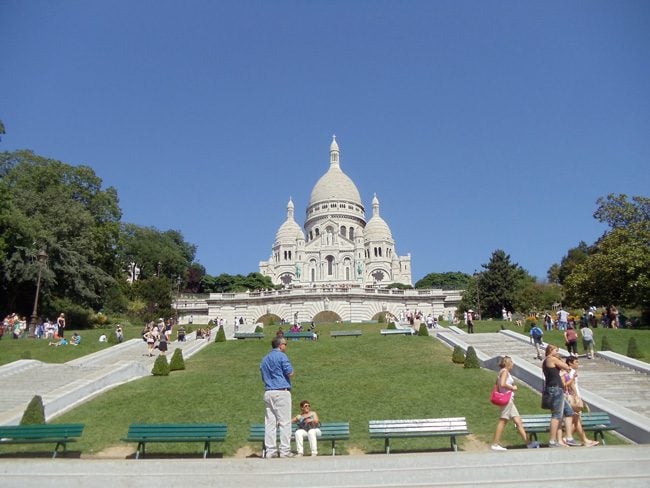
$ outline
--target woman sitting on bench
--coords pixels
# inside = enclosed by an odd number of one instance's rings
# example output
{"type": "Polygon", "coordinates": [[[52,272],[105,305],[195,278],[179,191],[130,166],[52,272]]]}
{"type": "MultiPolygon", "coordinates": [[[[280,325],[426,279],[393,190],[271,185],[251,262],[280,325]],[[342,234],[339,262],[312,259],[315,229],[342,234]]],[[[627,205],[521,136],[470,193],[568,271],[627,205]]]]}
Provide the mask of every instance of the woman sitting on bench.
{"type": "Polygon", "coordinates": [[[320,424],[318,416],[316,412],[311,410],[310,401],[304,400],[300,402],[301,413],[292,419],[292,423],[298,423],[298,428],[295,433],[295,437],[297,453],[298,456],[303,456],[304,452],[303,445],[304,441],[304,437],[308,437],[310,446],[311,456],[317,456],[318,451],[317,444],[317,437],[321,436],[320,424]]]}

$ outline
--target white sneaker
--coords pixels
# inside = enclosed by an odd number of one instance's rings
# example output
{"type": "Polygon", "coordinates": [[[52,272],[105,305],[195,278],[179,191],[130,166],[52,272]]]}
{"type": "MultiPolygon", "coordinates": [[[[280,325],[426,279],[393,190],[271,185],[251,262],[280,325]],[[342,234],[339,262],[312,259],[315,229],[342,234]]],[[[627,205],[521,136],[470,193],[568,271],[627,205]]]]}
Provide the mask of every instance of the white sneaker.
{"type": "Polygon", "coordinates": [[[490,446],[493,451],[507,451],[507,448],[501,446],[497,444],[494,444],[490,446]]]}

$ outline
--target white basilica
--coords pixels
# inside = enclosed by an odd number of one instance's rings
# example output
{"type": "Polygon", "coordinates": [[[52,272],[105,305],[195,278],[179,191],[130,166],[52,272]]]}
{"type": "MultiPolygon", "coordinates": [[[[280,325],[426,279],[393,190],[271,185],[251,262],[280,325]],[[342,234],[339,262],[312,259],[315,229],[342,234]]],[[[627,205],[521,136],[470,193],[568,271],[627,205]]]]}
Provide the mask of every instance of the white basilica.
{"type": "Polygon", "coordinates": [[[398,256],[389,226],[379,213],[379,201],[375,195],[372,201],[372,217],[366,222],[365,209],[356,185],[341,169],[339,147],[334,136],[330,148],[329,169],[318,181],[312,190],[304,224],[304,231],[294,220],[294,205],[290,197],[287,207],[287,218],[277,231],[270,259],[259,263],[260,272],[271,278],[274,284],[307,286],[336,285],[376,286],[383,287],[392,283],[411,285],[411,255],[398,256]]]}

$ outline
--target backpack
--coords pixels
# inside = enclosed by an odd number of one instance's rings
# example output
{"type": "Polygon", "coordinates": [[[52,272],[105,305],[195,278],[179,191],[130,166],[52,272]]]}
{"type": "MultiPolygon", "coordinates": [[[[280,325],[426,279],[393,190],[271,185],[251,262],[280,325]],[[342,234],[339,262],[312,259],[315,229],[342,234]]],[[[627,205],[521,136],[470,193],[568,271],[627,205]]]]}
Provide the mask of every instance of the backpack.
{"type": "Polygon", "coordinates": [[[536,326],[531,329],[531,331],[532,337],[538,339],[536,338],[541,338],[543,334],[543,331],[538,327],[536,326]]]}

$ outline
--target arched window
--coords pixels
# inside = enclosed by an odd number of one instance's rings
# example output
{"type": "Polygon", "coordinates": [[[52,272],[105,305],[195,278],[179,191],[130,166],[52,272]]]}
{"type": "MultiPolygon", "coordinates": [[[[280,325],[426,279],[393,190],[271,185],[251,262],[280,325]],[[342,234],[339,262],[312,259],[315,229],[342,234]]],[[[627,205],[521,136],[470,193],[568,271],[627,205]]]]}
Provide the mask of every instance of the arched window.
{"type": "Polygon", "coordinates": [[[346,235],[346,228],[345,226],[341,226],[340,229],[340,234],[345,237],[346,235]]]}
{"type": "Polygon", "coordinates": [[[332,276],[333,275],[334,265],[333,267],[334,257],[330,255],[326,257],[327,265],[327,272],[328,276],[332,276]]]}
{"type": "Polygon", "coordinates": [[[354,240],[354,229],[355,228],[351,227],[349,229],[349,238],[350,240],[354,240]]]}

